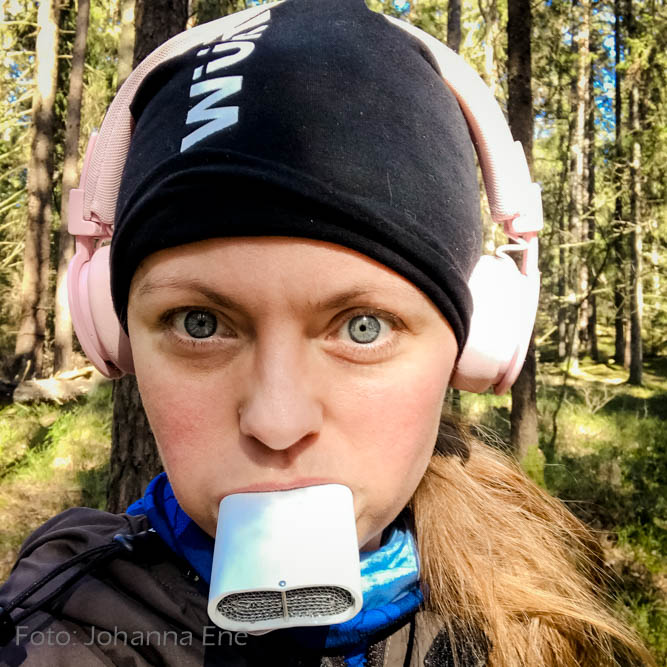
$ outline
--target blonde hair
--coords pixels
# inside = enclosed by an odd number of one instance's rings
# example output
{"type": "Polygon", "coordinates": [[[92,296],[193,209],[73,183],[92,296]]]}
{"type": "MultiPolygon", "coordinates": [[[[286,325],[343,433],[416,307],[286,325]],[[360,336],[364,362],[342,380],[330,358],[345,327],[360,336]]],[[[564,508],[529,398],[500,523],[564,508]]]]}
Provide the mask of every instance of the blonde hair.
{"type": "Polygon", "coordinates": [[[459,642],[479,645],[480,629],[489,640],[489,667],[599,667],[619,665],[657,665],[636,633],[612,612],[603,584],[606,578],[599,544],[593,533],[561,503],[531,481],[509,455],[474,438],[463,425],[443,417],[436,450],[410,503],[421,560],[421,575],[427,609],[438,614],[448,631],[455,664],[459,642]]]}

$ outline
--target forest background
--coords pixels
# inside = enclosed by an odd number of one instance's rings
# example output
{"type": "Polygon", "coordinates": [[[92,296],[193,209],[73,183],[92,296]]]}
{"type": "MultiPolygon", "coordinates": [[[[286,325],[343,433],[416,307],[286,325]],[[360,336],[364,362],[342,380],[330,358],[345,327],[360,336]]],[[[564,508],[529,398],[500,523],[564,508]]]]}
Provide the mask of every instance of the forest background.
{"type": "MultiPolygon", "coordinates": [[[[610,601],[643,635],[660,664],[667,665],[667,365],[666,243],[667,109],[666,105],[667,15],[663,0],[367,0],[370,7],[410,21],[455,48],[474,66],[505,108],[514,135],[525,146],[533,176],[542,188],[545,219],[540,258],[543,285],[534,339],[520,379],[509,396],[450,394],[447,408],[458,412],[494,446],[510,448],[532,479],[562,500],[598,533],[608,572],[610,601]]],[[[59,510],[81,504],[119,512],[138,496],[160,465],[132,377],[110,383],[91,369],[74,340],[63,285],[74,245],[66,232],[68,192],[77,185],[84,148],[121,82],[148,52],[171,34],[246,6],[242,0],[0,0],[1,77],[0,84],[0,581],[5,578],[27,533],[59,510]]],[[[485,214],[484,245],[489,253],[504,239],[485,214]]]]}

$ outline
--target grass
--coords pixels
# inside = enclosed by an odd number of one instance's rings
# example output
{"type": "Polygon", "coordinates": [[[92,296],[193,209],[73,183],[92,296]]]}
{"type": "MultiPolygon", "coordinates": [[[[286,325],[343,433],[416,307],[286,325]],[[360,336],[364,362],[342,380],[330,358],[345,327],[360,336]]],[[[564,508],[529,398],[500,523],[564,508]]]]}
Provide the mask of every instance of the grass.
{"type": "Polygon", "coordinates": [[[86,397],[57,407],[51,404],[11,405],[0,410],[0,582],[6,578],[25,537],[40,524],[64,509],[79,505],[101,508],[105,506],[106,484],[110,446],[111,409],[111,385],[106,383],[86,397]]]}
{"type": "MultiPolygon", "coordinates": [[[[542,364],[538,381],[538,405],[540,416],[540,450],[535,449],[522,465],[532,477],[569,506],[573,512],[598,532],[612,578],[618,612],[625,615],[646,641],[660,665],[667,667],[667,486],[667,359],[646,360],[644,387],[626,385],[627,373],[623,368],[583,360],[562,389],[564,371],[555,364],[542,364]],[[552,418],[562,394],[554,439],[552,418]]],[[[12,405],[0,410],[0,582],[6,577],[24,538],[35,528],[65,507],[80,505],[102,508],[106,502],[111,412],[111,385],[104,385],[83,399],[60,406],[48,404],[12,405]]],[[[497,443],[509,441],[509,396],[462,394],[462,413],[488,438],[497,443]]]]}

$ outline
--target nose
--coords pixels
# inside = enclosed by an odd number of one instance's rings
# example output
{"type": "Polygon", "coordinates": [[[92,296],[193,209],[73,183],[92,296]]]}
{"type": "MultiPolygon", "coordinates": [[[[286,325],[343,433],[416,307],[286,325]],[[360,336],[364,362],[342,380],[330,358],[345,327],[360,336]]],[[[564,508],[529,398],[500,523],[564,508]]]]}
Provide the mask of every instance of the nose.
{"type": "Polygon", "coordinates": [[[303,350],[283,344],[258,352],[254,362],[254,370],[248,380],[246,395],[239,408],[241,433],[259,441],[267,447],[276,450],[285,450],[302,441],[308,436],[317,434],[322,427],[323,409],[314,385],[305,369],[303,350]]]}

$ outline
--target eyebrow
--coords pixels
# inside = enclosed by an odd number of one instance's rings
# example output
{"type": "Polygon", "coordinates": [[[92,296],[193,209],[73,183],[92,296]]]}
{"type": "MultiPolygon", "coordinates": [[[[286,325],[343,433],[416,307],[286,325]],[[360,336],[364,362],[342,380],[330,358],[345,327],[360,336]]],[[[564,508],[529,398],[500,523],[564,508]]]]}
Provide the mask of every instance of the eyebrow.
{"type": "MultiPolygon", "coordinates": [[[[196,291],[220,307],[231,309],[246,313],[246,309],[238,302],[232,298],[213,289],[204,282],[198,279],[188,279],[167,277],[156,280],[148,280],[140,284],[137,290],[137,296],[143,296],[162,290],[196,291]]],[[[396,298],[408,298],[408,291],[401,286],[394,286],[381,288],[364,285],[352,285],[347,289],[335,294],[325,300],[319,299],[310,305],[314,310],[325,311],[340,308],[357,299],[365,297],[371,297],[387,293],[396,298]]]]}
{"type": "Polygon", "coordinates": [[[155,292],[165,290],[194,291],[198,292],[214,303],[225,308],[240,310],[245,312],[241,304],[209,287],[206,283],[194,278],[189,279],[165,277],[157,280],[147,280],[140,284],[137,290],[137,295],[142,296],[149,295],[155,292]]]}

